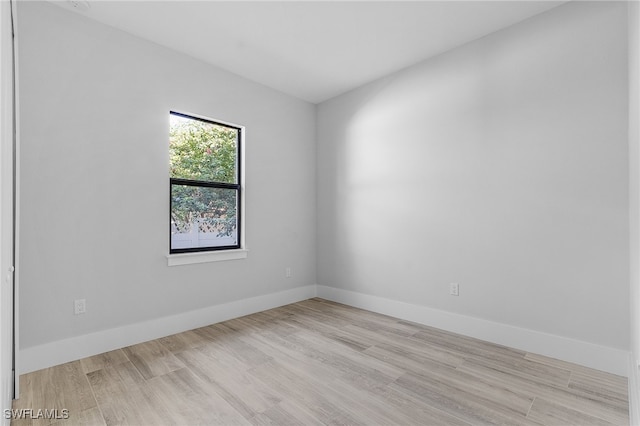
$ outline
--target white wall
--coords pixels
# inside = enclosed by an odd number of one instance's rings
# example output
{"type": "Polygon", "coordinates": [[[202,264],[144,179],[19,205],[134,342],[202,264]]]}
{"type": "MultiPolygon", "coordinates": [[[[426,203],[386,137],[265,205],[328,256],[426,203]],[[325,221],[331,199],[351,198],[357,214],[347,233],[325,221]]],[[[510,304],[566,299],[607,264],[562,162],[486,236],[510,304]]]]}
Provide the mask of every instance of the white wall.
{"type": "Polygon", "coordinates": [[[629,366],[629,392],[631,425],[640,425],[640,394],[638,384],[638,367],[640,363],[640,127],[639,123],[640,111],[640,87],[639,83],[640,71],[640,3],[631,0],[628,4],[628,53],[629,97],[629,183],[630,223],[630,344],[631,352],[629,366]]]}
{"type": "Polygon", "coordinates": [[[586,342],[624,355],[622,370],[626,373],[626,356],[629,346],[629,286],[627,120],[626,4],[622,3],[572,2],[319,105],[318,117],[318,285],[447,312],[565,338],[567,342],[586,342]],[[460,283],[460,297],[449,296],[449,282],[460,283]]]}
{"type": "MultiPolygon", "coordinates": [[[[315,106],[251,82],[201,62],[43,2],[20,2],[21,160],[21,227],[20,332],[22,353],[53,359],[53,355],[44,353],[53,343],[92,334],[91,341],[99,341],[100,332],[142,323],[259,296],[315,285],[315,106]],[[246,241],[249,253],[245,260],[168,267],[168,116],[170,110],[195,113],[246,127],[246,241]],[[87,314],[73,316],[73,300],[86,297],[87,314]],[[285,279],[285,267],[292,267],[293,276],[285,279]]],[[[20,372],[44,366],[34,361],[20,372]]]]}

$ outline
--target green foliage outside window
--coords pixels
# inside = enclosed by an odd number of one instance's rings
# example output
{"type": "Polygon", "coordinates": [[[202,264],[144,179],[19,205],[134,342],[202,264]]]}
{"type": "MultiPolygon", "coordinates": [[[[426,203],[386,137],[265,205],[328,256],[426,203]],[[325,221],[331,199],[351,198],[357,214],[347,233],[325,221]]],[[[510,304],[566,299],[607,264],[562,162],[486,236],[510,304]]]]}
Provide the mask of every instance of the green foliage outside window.
{"type": "MultiPolygon", "coordinates": [[[[233,184],[237,183],[237,158],[238,130],[212,123],[171,114],[169,151],[170,157],[170,177],[206,182],[228,183],[233,184]]],[[[172,185],[172,207],[171,216],[173,232],[188,232],[193,224],[199,224],[200,232],[215,232],[220,236],[229,236],[237,228],[237,191],[233,189],[216,188],[181,185],[172,185]]]]}

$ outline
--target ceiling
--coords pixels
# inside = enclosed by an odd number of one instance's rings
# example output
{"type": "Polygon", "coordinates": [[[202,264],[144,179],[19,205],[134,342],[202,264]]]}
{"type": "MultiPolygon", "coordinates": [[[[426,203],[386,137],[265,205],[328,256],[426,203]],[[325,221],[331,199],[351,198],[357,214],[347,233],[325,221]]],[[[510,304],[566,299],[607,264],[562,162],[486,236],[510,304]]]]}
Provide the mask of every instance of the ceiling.
{"type": "Polygon", "coordinates": [[[249,2],[245,1],[67,1],[57,0],[55,4],[132,34],[184,53],[249,79],[310,102],[318,103],[475,39],[509,26],[564,3],[559,1],[314,1],[249,2]]]}

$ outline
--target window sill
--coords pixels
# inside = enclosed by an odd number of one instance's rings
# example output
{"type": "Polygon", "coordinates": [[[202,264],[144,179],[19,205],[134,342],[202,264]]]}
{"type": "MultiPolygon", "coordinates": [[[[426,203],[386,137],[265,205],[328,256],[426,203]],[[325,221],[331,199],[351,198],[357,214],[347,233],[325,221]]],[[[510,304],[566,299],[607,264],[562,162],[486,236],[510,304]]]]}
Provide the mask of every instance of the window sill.
{"type": "Polygon", "coordinates": [[[247,249],[237,249],[233,250],[216,251],[206,252],[191,253],[179,254],[172,254],[167,256],[168,266],[176,266],[192,264],[212,262],[234,260],[243,259],[247,257],[248,251],[247,249]]]}

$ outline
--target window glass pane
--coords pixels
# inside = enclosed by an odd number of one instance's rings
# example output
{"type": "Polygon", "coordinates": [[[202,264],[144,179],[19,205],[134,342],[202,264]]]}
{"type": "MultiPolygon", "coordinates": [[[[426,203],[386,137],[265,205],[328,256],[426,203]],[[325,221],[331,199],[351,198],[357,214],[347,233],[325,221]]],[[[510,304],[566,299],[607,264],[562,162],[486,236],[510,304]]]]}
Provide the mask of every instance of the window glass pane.
{"type": "Polygon", "coordinates": [[[238,219],[237,215],[238,193],[237,189],[228,189],[172,184],[171,189],[171,250],[210,247],[238,246],[238,219]]]}
{"type": "Polygon", "coordinates": [[[172,113],[170,117],[170,144],[169,148],[170,160],[170,177],[204,181],[230,183],[237,183],[237,162],[238,130],[233,128],[195,119],[188,118],[172,113]]]}

